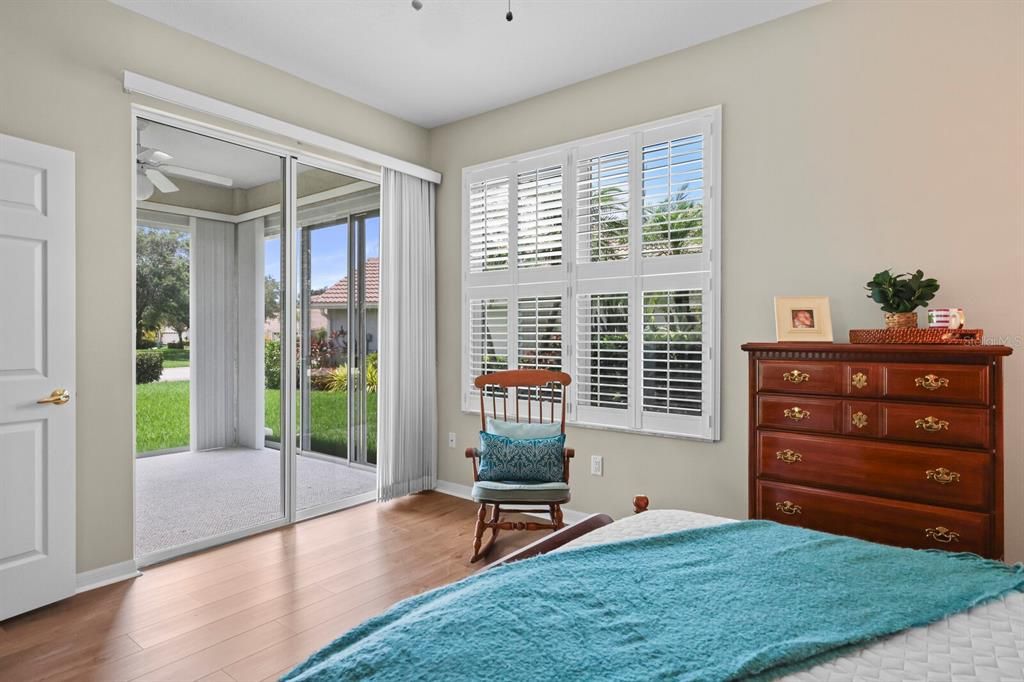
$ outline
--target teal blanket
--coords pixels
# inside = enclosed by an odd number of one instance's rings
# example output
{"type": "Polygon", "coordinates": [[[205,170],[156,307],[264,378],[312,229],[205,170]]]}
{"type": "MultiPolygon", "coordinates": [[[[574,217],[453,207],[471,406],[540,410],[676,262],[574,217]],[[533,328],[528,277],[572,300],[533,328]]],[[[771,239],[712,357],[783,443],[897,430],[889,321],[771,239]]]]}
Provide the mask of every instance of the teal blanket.
{"type": "Polygon", "coordinates": [[[834,657],[850,646],[940,619],[1024,586],[1024,569],[964,554],[901,549],[763,521],[749,521],[583,548],[542,556],[487,571],[405,601],[348,632],[286,675],[283,680],[652,680],[727,680],[750,676],[771,677],[834,657]]]}

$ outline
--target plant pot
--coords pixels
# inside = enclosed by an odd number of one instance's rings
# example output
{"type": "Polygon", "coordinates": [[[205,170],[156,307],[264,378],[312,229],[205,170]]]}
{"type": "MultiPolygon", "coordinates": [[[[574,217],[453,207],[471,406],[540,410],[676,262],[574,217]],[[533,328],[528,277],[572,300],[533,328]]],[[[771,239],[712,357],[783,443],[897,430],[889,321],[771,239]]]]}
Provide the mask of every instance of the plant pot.
{"type": "Polygon", "coordinates": [[[885,313],[885,323],[887,328],[918,328],[918,316],[916,312],[907,312],[905,313],[885,313]]]}

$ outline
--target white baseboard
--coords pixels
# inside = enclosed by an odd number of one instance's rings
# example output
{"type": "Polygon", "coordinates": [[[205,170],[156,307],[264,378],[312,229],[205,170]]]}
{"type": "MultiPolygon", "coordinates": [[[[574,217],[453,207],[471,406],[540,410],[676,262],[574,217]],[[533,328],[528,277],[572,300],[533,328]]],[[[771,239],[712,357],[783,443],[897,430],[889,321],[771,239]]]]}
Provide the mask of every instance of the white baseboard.
{"type": "Polygon", "coordinates": [[[142,575],[133,560],[122,562],[79,573],[76,577],[76,593],[80,593],[142,575]]]}
{"type": "MultiPolygon", "coordinates": [[[[438,480],[435,487],[436,491],[456,497],[467,499],[472,499],[471,494],[472,487],[448,481],[442,480],[438,480]]],[[[563,519],[565,523],[570,525],[576,523],[590,515],[586,513],[562,507],[563,519]]],[[[537,516],[543,516],[538,513],[537,516]]]]}

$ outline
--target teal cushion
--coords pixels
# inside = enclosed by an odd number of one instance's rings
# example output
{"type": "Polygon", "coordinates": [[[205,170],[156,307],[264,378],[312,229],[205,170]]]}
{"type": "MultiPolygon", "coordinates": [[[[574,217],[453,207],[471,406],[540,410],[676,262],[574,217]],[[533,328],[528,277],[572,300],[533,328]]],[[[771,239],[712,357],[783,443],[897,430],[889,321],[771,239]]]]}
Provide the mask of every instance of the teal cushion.
{"type": "Polygon", "coordinates": [[[500,420],[488,417],[486,421],[486,429],[487,433],[518,439],[531,439],[555,437],[561,434],[561,426],[560,422],[542,423],[526,423],[500,420]]]}
{"type": "Polygon", "coordinates": [[[570,501],[569,484],[562,482],[538,483],[499,482],[479,481],[474,484],[471,495],[476,502],[518,503],[566,503],[570,501]]]}
{"type": "Polygon", "coordinates": [[[478,474],[478,480],[491,481],[552,482],[563,480],[563,451],[565,439],[564,433],[554,437],[530,439],[516,439],[480,431],[481,445],[479,455],[480,460],[478,474]]]}

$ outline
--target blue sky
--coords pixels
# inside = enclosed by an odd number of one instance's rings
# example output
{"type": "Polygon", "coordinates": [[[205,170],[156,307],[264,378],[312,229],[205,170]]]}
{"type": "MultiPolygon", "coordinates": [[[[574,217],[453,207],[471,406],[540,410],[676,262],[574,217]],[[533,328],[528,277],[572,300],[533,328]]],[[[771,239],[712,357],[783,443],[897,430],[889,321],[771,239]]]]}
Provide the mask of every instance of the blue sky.
{"type": "MultiPolygon", "coordinates": [[[[348,247],[347,226],[343,223],[318,229],[312,231],[311,285],[313,289],[326,288],[343,278],[347,272],[348,247]]],[[[280,266],[280,239],[274,239],[265,241],[265,273],[278,279],[280,266]]],[[[366,220],[366,252],[367,258],[379,256],[380,248],[379,241],[380,229],[378,216],[366,220]]]]}

